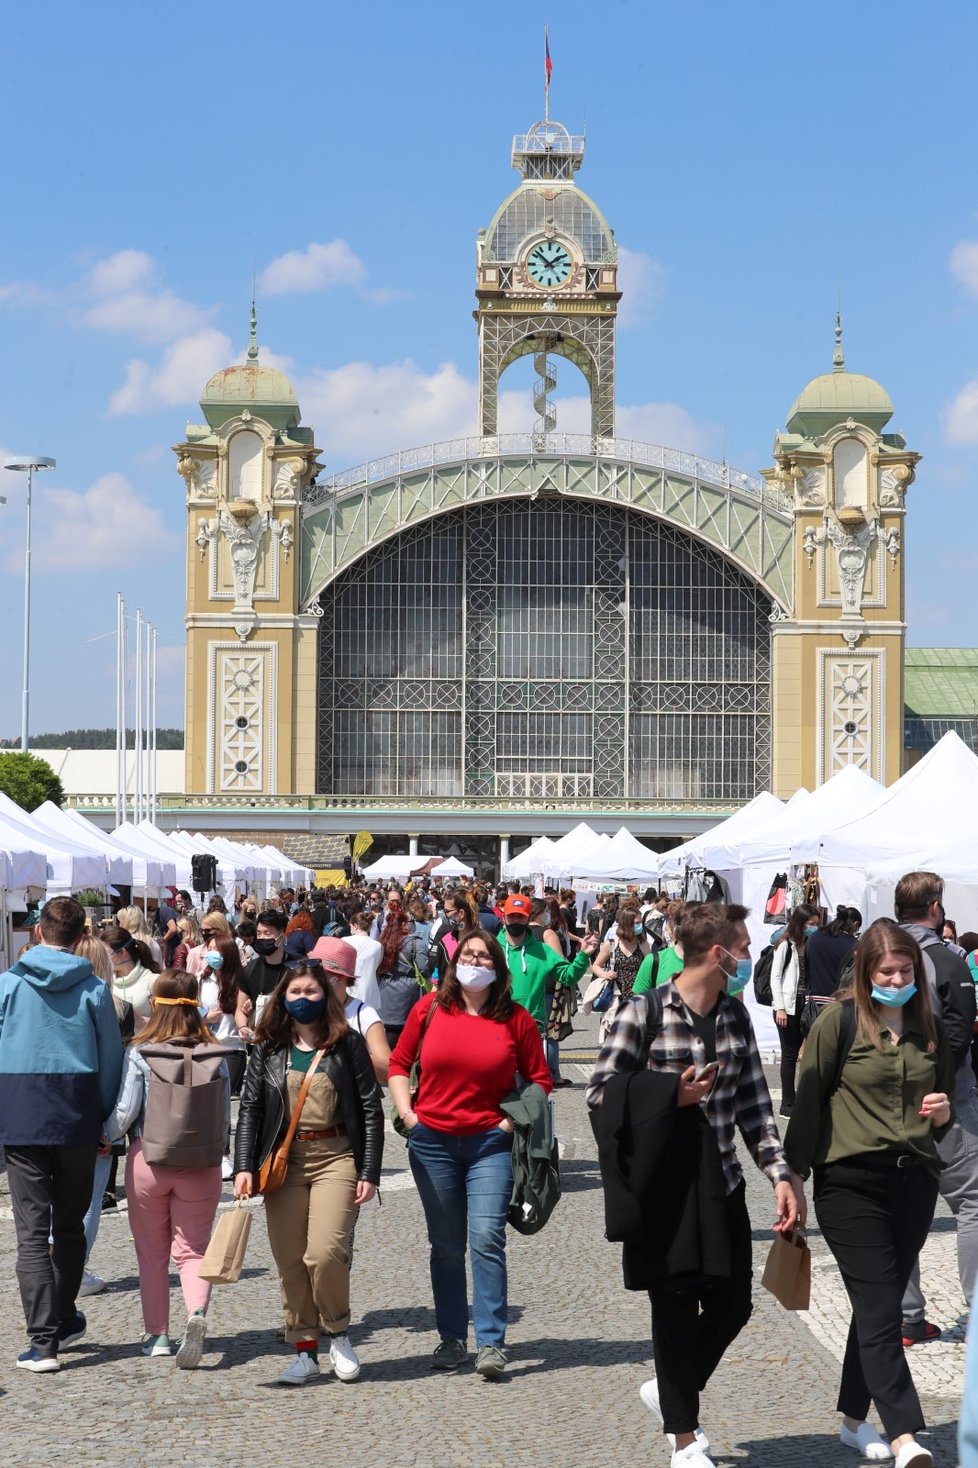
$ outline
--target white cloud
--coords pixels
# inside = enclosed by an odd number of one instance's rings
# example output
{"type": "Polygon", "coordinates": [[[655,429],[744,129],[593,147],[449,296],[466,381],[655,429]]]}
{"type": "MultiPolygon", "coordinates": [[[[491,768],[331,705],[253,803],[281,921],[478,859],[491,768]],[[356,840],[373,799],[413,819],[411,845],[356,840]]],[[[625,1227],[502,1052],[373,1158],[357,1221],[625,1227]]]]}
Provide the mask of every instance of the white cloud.
{"type": "Polygon", "coordinates": [[[663,268],[648,254],[631,250],[619,245],[618,252],[618,287],[623,294],[618,311],[618,323],[624,329],[640,324],[645,318],[650,307],[661,294],[663,287],[663,268]]]}
{"type": "Polygon", "coordinates": [[[95,264],[86,276],[86,285],[91,294],[98,297],[116,296],[149,284],[155,275],[156,269],[152,257],[142,251],[129,249],[116,252],[95,264]]]}
{"type": "Polygon", "coordinates": [[[153,258],[140,250],[122,250],[96,263],[86,277],[84,289],[97,300],[83,312],[83,322],[99,330],[132,335],[147,342],[164,342],[173,341],[203,327],[214,314],[214,308],[206,310],[155,284],[157,271],[153,258]]]}
{"type": "Polygon", "coordinates": [[[410,360],[378,366],[365,362],[354,362],[337,369],[320,371],[296,384],[304,421],[313,425],[331,463],[337,466],[475,431],[475,386],[451,363],[445,363],[428,375],[410,360]]]}
{"type": "Polygon", "coordinates": [[[112,416],[149,412],[158,408],[189,404],[197,400],[207,380],[212,374],[232,361],[232,345],[229,338],[214,328],[205,328],[174,342],[167,348],[159,365],[155,367],[140,359],[133,359],[128,364],[126,382],[112,395],[108,411],[112,416]]]}
{"type": "Polygon", "coordinates": [[[326,290],[338,286],[359,286],[365,282],[367,274],[364,264],[344,240],[338,239],[325,243],[311,242],[304,251],[292,250],[272,260],[262,273],[258,286],[262,293],[269,295],[326,290]]]}
{"type": "Polygon", "coordinates": [[[55,298],[53,293],[30,281],[13,281],[0,284],[0,304],[23,308],[34,306],[54,304],[55,298]]]}
{"type": "MultiPolygon", "coordinates": [[[[35,479],[35,508],[31,550],[36,568],[72,571],[108,567],[124,562],[137,547],[153,546],[153,556],[161,556],[178,540],[166,529],[159,511],[146,502],[123,475],[109,472],[83,491],[49,487],[35,479]]],[[[19,526],[6,558],[9,571],[19,571],[22,549],[19,526]]]]}
{"type": "Polygon", "coordinates": [[[978,297],[978,241],[961,241],[952,250],[949,261],[949,266],[952,276],[971,294],[978,297]]]}
{"type": "Polygon", "coordinates": [[[978,443],[978,377],[966,383],[956,396],[944,415],[945,435],[950,444],[967,445],[978,443]]]}
{"type": "MultiPolygon", "coordinates": [[[[462,375],[453,363],[444,363],[429,375],[409,360],[380,367],[361,361],[310,376],[296,384],[305,422],[312,424],[331,467],[337,469],[402,449],[476,433],[477,385],[462,375]]],[[[698,423],[684,408],[670,402],[619,406],[616,414],[618,435],[701,453],[715,452],[717,431],[712,425],[698,423]]],[[[536,422],[529,390],[499,393],[499,428],[501,433],[530,432],[536,422]]],[[[584,395],[556,400],[559,432],[588,434],[590,430],[590,403],[584,395]]]]}

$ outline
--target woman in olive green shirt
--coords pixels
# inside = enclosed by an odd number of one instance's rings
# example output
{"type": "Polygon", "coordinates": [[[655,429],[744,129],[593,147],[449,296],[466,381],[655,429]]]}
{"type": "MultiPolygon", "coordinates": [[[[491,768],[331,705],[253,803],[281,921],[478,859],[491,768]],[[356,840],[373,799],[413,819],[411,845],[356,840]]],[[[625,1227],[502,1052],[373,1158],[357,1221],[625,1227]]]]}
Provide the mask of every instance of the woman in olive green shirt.
{"type": "Polygon", "coordinates": [[[827,1005],[808,1036],[799,1072],[795,1103],[785,1139],[787,1163],[804,1178],[814,1171],[814,1206],[820,1228],[836,1260],[853,1307],[837,1409],[844,1415],[839,1438],[872,1462],[895,1457],[897,1468],[930,1468],[933,1456],[914,1439],[925,1423],[901,1342],[902,1295],[933,1218],[940,1165],[934,1144],[952,1120],[953,1062],[941,1026],[933,1015],[921,953],[914,939],[894,923],[883,919],[867,929],[857,948],[852,1000],[827,1005]],[[855,1032],[840,1076],[837,1065],[846,1030],[853,1032],[844,1012],[850,1003],[854,1008],[855,1032]],[[889,1447],[865,1418],[873,1400],[891,1442],[889,1447]]]}

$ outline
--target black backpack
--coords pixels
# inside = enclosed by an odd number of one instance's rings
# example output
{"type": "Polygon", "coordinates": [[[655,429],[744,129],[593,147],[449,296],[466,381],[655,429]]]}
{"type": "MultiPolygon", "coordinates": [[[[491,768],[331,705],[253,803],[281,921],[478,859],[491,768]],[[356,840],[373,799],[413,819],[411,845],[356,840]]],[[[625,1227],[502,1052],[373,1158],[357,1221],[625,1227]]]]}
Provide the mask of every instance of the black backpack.
{"type": "Polygon", "coordinates": [[[763,949],[753,970],[753,982],[755,998],[758,1004],[770,1007],[773,1001],[771,979],[775,949],[773,945],[768,945],[763,949]]]}

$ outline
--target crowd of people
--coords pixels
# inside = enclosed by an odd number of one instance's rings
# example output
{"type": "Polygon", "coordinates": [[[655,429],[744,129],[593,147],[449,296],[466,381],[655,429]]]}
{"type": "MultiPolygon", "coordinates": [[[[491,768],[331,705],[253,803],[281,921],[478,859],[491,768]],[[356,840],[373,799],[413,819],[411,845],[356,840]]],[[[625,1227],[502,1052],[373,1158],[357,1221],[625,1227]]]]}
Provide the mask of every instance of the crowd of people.
{"type": "MultiPolygon", "coordinates": [[[[956,1217],[960,1285],[969,1308],[978,1270],[978,1103],[974,1057],[978,939],[947,924],[940,876],[916,871],[897,884],[894,917],[862,926],[857,911],[796,907],[764,959],[781,1047],[781,1134],[744,998],[753,971],[746,909],[721,902],[686,902],[655,893],[600,896],[583,915],[573,890],[417,886],[278,893],[271,901],[211,899],[201,913],[185,891],[147,913],[125,906],[93,934],[77,901],[59,896],[44,904],[30,945],[0,979],[0,1133],[17,1233],[17,1271],[29,1342],[16,1365],[40,1375],[61,1369],[63,1353],[88,1331],[78,1300],[104,1287],[89,1265],[102,1214],[116,1203],[119,1157],[139,1273],[143,1354],[197,1368],[206,1346],[211,1285],[200,1274],[226,1178],[240,1201],[260,1192],[284,1307],[284,1386],[301,1386],[321,1374],[320,1350],[339,1381],[356,1381],[362,1367],[350,1338],[353,1249],[358,1210],[374,1197],[382,1174],[385,1087],[426,1219],[436,1331],[430,1368],[455,1371],[469,1360],[470,1303],[477,1373],[496,1381],[508,1368],[506,1234],[521,1185],[539,1202],[539,1138],[549,1135],[552,1091],[562,1085],[558,1043],[588,975],[585,1002],[602,1008],[600,1053],[585,1094],[601,1157],[607,1238],[622,1241],[625,1288],[649,1293],[655,1375],[639,1387],[643,1404],[669,1441],[673,1468],[712,1468],[699,1398],[751,1314],[752,1232],[737,1136],[772,1186],[775,1234],[791,1238],[807,1219],[806,1184],[853,1309],[838,1399],[840,1441],[864,1459],[922,1468],[933,1462],[905,1350],[933,1338],[916,1264],[941,1194],[956,1217]],[[170,1259],[178,1271],[187,1320],[170,1330],[170,1259]],[[885,1437],[867,1419],[874,1403],[885,1437]]],[[[962,1425],[962,1463],[978,1465],[978,1363],[974,1349],[962,1425]]]]}

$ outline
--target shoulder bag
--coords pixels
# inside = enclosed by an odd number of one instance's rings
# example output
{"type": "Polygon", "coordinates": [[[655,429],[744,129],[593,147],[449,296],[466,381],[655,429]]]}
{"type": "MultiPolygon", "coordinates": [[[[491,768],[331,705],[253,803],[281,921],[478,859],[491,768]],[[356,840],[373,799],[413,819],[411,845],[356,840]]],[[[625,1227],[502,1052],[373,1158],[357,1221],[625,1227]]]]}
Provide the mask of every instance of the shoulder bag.
{"type": "MultiPolygon", "coordinates": [[[[433,1001],[426,1014],[420,1031],[417,1053],[411,1067],[409,1078],[409,1092],[410,1106],[412,1110],[420,1088],[421,1072],[421,1052],[424,1038],[433,1019],[434,1013],[438,1006],[437,1001],[433,1001]]],[[[406,1142],[409,1132],[396,1106],[393,1104],[391,1121],[394,1129],[406,1142]]]]}
{"type": "Polygon", "coordinates": [[[312,1061],[301,1086],[285,1137],[278,1147],[274,1148],[259,1169],[258,1192],[264,1194],[275,1191],[281,1187],[285,1180],[288,1164],[288,1155],[297,1130],[302,1109],[310,1088],[313,1076],[325,1054],[325,1050],[319,1050],[312,1061]]]}

